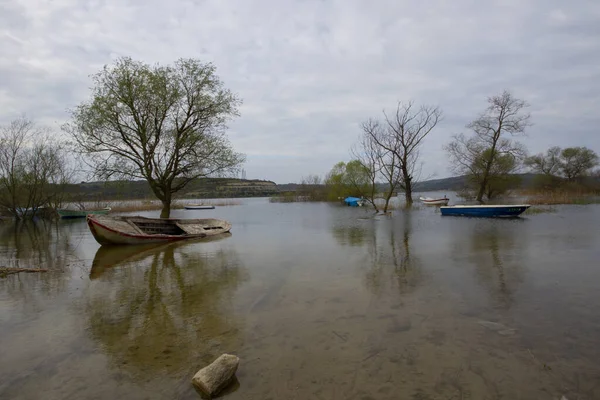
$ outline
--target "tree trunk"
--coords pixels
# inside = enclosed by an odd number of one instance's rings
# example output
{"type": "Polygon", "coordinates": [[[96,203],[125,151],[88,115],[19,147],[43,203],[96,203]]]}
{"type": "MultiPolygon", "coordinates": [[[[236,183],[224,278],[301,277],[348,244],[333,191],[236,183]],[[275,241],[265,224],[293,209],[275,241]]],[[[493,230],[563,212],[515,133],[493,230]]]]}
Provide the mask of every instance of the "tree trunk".
{"type": "Polygon", "coordinates": [[[170,193],[165,195],[164,200],[161,200],[163,207],[161,211],[160,218],[168,218],[170,217],[171,205],[171,195],[170,193]]]}
{"type": "Polygon", "coordinates": [[[480,184],[480,186],[476,199],[479,203],[482,203],[483,202],[483,198],[487,184],[487,174],[485,170],[484,172],[484,176],[482,181],[480,184]]]}
{"type": "Polygon", "coordinates": [[[383,212],[386,213],[387,213],[390,199],[392,197],[393,191],[392,189],[386,196],[385,200],[385,204],[383,212]]]}
{"type": "Polygon", "coordinates": [[[405,199],[406,203],[406,207],[411,207],[413,203],[412,194],[412,178],[408,173],[408,171],[404,170],[403,169],[404,181],[405,199]]]}
{"type": "Polygon", "coordinates": [[[406,207],[411,207],[413,203],[412,194],[412,188],[410,183],[406,185],[405,191],[405,195],[406,207]]]}

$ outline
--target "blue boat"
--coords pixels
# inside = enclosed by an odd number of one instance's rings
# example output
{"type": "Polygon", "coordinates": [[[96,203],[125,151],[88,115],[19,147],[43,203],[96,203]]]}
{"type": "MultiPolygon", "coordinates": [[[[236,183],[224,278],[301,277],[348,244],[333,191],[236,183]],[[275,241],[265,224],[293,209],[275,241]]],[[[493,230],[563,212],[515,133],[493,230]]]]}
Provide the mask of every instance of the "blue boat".
{"type": "Polygon", "coordinates": [[[483,217],[517,217],[531,206],[529,205],[456,205],[452,206],[444,206],[440,207],[441,213],[444,216],[460,216],[483,217]]]}
{"type": "Polygon", "coordinates": [[[349,206],[356,207],[363,206],[364,204],[364,199],[353,197],[348,197],[344,199],[344,202],[349,206]]]}

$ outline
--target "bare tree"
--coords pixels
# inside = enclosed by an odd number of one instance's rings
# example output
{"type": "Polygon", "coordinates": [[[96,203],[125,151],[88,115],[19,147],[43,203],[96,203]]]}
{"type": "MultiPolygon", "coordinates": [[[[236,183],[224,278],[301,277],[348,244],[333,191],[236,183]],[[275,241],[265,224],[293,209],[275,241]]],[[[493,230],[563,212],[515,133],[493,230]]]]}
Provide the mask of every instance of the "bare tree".
{"type": "Polygon", "coordinates": [[[560,171],[561,165],[561,151],[560,147],[550,147],[546,153],[547,154],[540,153],[536,155],[525,158],[524,164],[529,167],[535,172],[551,176],[557,175],[560,171]]]}
{"type": "Polygon", "coordinates": [[[470,175],[477,185],[477,201],[482,202],[484,196],[489,188],[490,181],[493,176],[494,167],[501,156],[510,155],[515,161],[522,160],[526,155],[524,147],[519,143],[512,140],[511,136],[524,133],[526,127],[530,125],[530,114],[523,111],[528,105],[525,101],[514,98],[510,92],[504,91],[501,95],[488,98],[489,107],[478,118],[467,125],[475,134],[469,139],[462,134],[454,136],[454,140],[445,146],[456,171],[470,175]]]}
{"type": "MultiPolygon", "coordinates": [[[[397,152],[390,150],[390,143],[392,140],[386,127],[376,120],[370,119],[361,124],[364,136],[362,140],[362,146],[363,154],[359,155],[359,159],[365,160],[366,163],[370,163],[373,167],[373,171],[377,171],[378,175],[373,176],[383,179],[386,188],[383,194],[385,202],[383,209],[384,213],[388,211],[390,199],[394,194],[401,183],[401,169],[400,165],[401,161],[397,152]]],[[[370,201],[376,208],[374,198],[374,194],[370,201]]]]}
{"type": "Polygon", "coordinates": [[[65,144],[54,139],[48,129],[38,128],[33,121],[23,116],[0,128],[0,205],[9,213],[17,218],[32,217],[36,215],[41,206],[54,206],[64,195],[64,186],[70,182],[74,170],[70,168],[65,144]]]}
{"type": "Polygon", "coordinates": [[[121,58],[111,67],[107,66],[93,78],[92,101],[80,104],[72,113],[72,122],[63,128],[72,135],[80,152],[88,156],[90,165],[97,176],[104,179],[115,177],[147,180],[153,192],[162,203],[161,218],[169,217],[173,194],[181,190],[191,181],[198,178],[222,175],[235,172],[245,159],[243,155],[235,152],[225,135],[227,121],[238,114],[238,106],[241,102],[232,92],[225,88],[215,73],[215,66],[192,59],[180,59],[172,66],[152,66],[126,58],[121,58]]]}
{"type": "MultiPolygon", "coordinates": [[[[366,199],[374,208],[376,213],[379,211],[378,206],[375,200],[378,192],[377,187],[377,179],[380,175],[382,171],[382,162],[385,158],[385,151],[379,147],[370,132],[375,128],[373,121],[368,121],[362,124],[363,133],[358,144],[351,149],[351,153],[355,159],[362,165],[364,173],[363,179],[362,192],[359,194],[366,199]]],[[[355,178],[347,177],[355,188],[360,187],[355,181],[355,178]]],[[[388,202],[385,203],[385,211],[387,211],[388,202]]],[[[388,180],[388,187],[392,185],[388,180]]]]}
{"type": "Polygon", "coordinates": [[[442,118],[442,111],[437,107],[424,105],[416,109],[412,101],[407,103],[398,102],[394,115],[387,115],[384,110],[384,122],[378,129],[370,131],[378,134],[371,135],[377,145],[393,155],[394,164],[384,164],[384,169],[388,168],[387,175],[391,178],[397,175],[399,186],[405,191],[406,206],[411,206],[413,202],[412,195],[414,182],[420,167],[419,159],[420,155],[420,148],[424,140],[442,118]]]}

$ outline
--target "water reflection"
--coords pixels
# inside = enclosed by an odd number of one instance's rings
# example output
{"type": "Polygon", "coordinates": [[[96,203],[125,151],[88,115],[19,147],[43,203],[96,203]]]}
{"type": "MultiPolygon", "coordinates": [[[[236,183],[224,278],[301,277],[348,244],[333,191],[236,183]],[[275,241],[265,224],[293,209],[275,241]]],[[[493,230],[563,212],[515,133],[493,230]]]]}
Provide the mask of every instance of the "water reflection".
{"type": "Polygon", "coordinates": [[[464,254],[472,266],[476,280],[483,286],[491,301],[494,308],[509,309],[515,304],[515,293],[523,280],[525,267],[522,263],[522,256],[526,238],[519,233],[520,223],[516,221],[483,221],[472,230],[468,236],[468,241],[463,237],[455,236],[461,241],[454,249],[464,254]]]}
{"type": "Polygon", "coordinates": [[[365,247],[368,255],[363,265],[365,286],[374,294],[379,296],[384,294],[388,289],[401,293],[407,293],[415,289],[422,278],[422,273],[419,260],[414,254],[411,244],[411,240],[413,232],[413,214],[415,210],[405,209],[392,217],[388,216],[378,216],[366,219],[360,219],[348,222],[347,225],[336,225],[332,227],[332,234],[342,246],[348,245],[354,247],[365,247]]]}
{"type": "Polygon", "coordinates": [[[85,309],[89,322],[89,331],[94,340],[98,342],[116,365],[135,374],[158,376],[164,373],[185,374],[189,366],[197,366],[200,360],[207,363],[224,351],[235,351],[240,341],[239,333],[242,321],[233,313],[230,300],[240,284],[249,278],[235,251],[228,249],[206,250],[207,243],[178,242],[152,248],[100,248],[96,255],[90,276],[93,280],[90,286],[85,309]]]}
{"type": "Polygon", "coordinates": [[[40,220],[3,223],[0,227],[0,266],[12,268],[24,268],[47,269],[49,273],[36,273],[28,274],[26,279],[23,274],[13,274],[0,279],[3,283],[3,288],[10,297],[16,300],[27,299],[29,300],[21,306],[32,306],[44,296],[50,294],[57,294],[63,292],[69,278],[67,271],[70,267],[80,266],[76,254],[77,240],[70,231],[56,221],[40,220]]]}
{"type": "Polygon", "coordinates": [[[367,229],[363,226],[351,225],[339,225],[333,227],[332,230],[333,235],[340,244],[344,246],[346,245],[353,246],[361,246],[364,244],[367,233],[367,229]]]}

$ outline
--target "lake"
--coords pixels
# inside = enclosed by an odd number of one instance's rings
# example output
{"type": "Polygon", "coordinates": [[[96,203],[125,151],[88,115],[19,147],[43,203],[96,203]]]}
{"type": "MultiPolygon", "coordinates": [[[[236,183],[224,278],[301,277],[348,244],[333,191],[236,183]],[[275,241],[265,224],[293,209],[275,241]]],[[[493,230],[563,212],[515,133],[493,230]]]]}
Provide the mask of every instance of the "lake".
{"type": "MultiPolygon", "coordinates": [[[[190,382],[195,372],[225,352],[241,357],[236,384],[222,397],[226,399],[562,399],[600,399],[600,205],[555,207],[555,212],[535,214],[512,220],[442,217],[436,207],[393,212],[392,216],[374,216],[370,210],[323,203],[269,203],[268,199],[241,199],[241,205],[194,211],[175,210],[171,217],[219,217],[233,223],[231,235],[210,241],[182,242],[159,246],[100,248],[82,220],[0,225],[0,265],[52,269],[47,273],[14,274],[0,279],[0,399],[199,399],[190,382]]],[[[143,212],[147,216],[157,216],[159,212],[143,212]]]]}

